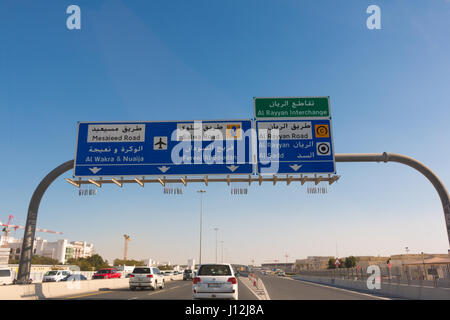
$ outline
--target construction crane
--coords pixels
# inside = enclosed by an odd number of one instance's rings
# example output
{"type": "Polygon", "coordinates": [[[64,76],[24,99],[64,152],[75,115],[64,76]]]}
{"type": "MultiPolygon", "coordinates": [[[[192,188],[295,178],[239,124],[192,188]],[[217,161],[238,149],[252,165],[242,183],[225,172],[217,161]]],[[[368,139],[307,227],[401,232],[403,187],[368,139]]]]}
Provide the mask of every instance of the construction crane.
{"type": "MultiPolygon", "coordinates": [[[[13,228],[15,232],[18,229],[25,229],[25,227],[24,226],[16,225],[12,225],[11,222],[14,217],[11,213],[8,218],[8,224],[3,224],[0,220],[0,227],[1,225],[3,227],[2,231],[4,232],[4,238],[3,242],[2,247],[8,247],[10,233],[13,228]]],[[[61,232],[59,232],[45,229],[37,228],[36,229],[37,232],[42,232],[56,234],[64,234],[61,232]]]]}
{"type": "Polygon", "coordinates": [[[125,240],[124,249],[124,261],[125,263],[127,259],[128,243],[131,239],[129,235],[124,234],[123,237],[124,235],[124,242],[125,240]]]}

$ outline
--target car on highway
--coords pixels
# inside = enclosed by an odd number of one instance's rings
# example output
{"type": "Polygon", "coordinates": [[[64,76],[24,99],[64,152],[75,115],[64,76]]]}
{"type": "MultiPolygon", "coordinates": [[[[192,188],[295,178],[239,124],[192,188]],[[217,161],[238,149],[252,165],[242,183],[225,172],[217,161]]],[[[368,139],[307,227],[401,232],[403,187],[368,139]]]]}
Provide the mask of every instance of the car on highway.
{"type": "Polygon", "coordinates": [[[72,274],[70,270],[50,270],[45,273],[43,277],[42,282],[58,282],[62,280],[64,278],[72,274]]]}
{"type": "Polygon", "coordinates": [[[279,275],[277,276],[284,276],[282,277],[286,276],[285,272],[281,271],[280,270],[277,274],[279,275]]]}
{"type": "Polygon", "coordinates": [[[192,280],[193,278],[193,271],[189,269],[185,269],[183,273],[183,280],[192,280]]]}
{"type": "Polygon", "coordinates": [[[164,275],[160,271],[157,267],[136,267],[130,275],[129,284],[130,290],[135,290],[138,288],[154,288],[152,290],[163,289],[165,285],[164,275]]]}
{"type": "Polygon", "coordinates": [[[238,300],[238,288],[237,279],[231,265],[222,263],[223,264],[203,264],[199,266],[197,273],[194,278],[192,287],[193,299],[227,299],[238,300]]]}
{"type": "Polygon", "coordinates": [[[78,274],[71,274],[60,280],[61,281],[77,281],[88,280],[84,275],[78,274]]]}
{"type": "Polygon", "coordinates": [[[0,268],[0,285],[7,285],[12,284],[14,280],[13,275],[10,268],[0,268]]]}
{"type": "Polygon", "coordinates": [[[98,270],[92,277],[92,279],[106,279],[121,278],[121,273],[120,273],[114,268],[105,268],[98,270]]]}

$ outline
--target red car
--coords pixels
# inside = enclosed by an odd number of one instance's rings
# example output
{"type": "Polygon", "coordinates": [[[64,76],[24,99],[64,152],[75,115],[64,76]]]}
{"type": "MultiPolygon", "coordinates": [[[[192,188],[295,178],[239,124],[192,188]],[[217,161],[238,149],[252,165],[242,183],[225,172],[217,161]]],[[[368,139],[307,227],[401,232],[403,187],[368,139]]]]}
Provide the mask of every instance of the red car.
{"type": "Polygon", "coordinates": [[[93,275],[92,279],[106,279],[121,278],[121,274],[114,268],[105,268],[99,270],[93,275]]]}

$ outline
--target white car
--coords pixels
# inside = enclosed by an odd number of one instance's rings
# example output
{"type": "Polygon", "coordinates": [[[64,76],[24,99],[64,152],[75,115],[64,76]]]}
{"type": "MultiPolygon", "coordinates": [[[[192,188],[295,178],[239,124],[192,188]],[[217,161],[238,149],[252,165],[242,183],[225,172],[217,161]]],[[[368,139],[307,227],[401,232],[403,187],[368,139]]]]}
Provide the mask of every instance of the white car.
{"type": "Polygon", "coordinates": [[[13,277],[13,273],[12,275],[11,269],[7,268],[0,268],[0,285],[5,285],[12,284],[14,280],[13,277]]]}
{"type": "Polygon", "coordinates": [[[133,271],[129,277],[129,284],[130,290],[134,290],[137,288],[152,288],[155,290],[159,289],[163,289],[165,285],[164,276],[157,267],[135,267],[133,271]]]}
{"type": "Polygon", "coordinates": [[[46,272],[43,277],[42,282],[58,282],[70,275],[72,274],[70,270],[51,270],[47,272],[46,272]]]}
{"type": "Polygon", "coordinates": [[[199,267],[195,277],[194,276],[192,290],[194,299],[227,299],[238,300],[238,288],[237,279],[235,276],[232,266],[229,264],[201,264],[199,267]]]}

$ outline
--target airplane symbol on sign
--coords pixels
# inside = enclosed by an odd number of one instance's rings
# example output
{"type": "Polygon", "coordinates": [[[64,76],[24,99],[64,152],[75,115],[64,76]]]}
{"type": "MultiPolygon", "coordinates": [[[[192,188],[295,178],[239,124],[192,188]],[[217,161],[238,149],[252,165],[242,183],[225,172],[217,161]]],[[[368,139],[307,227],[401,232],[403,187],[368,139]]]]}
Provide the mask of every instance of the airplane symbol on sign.
{"type": "Polygon", "coordinates": [[[154,150],[167,150],[167,137],[154,137],[154,150]]]}

